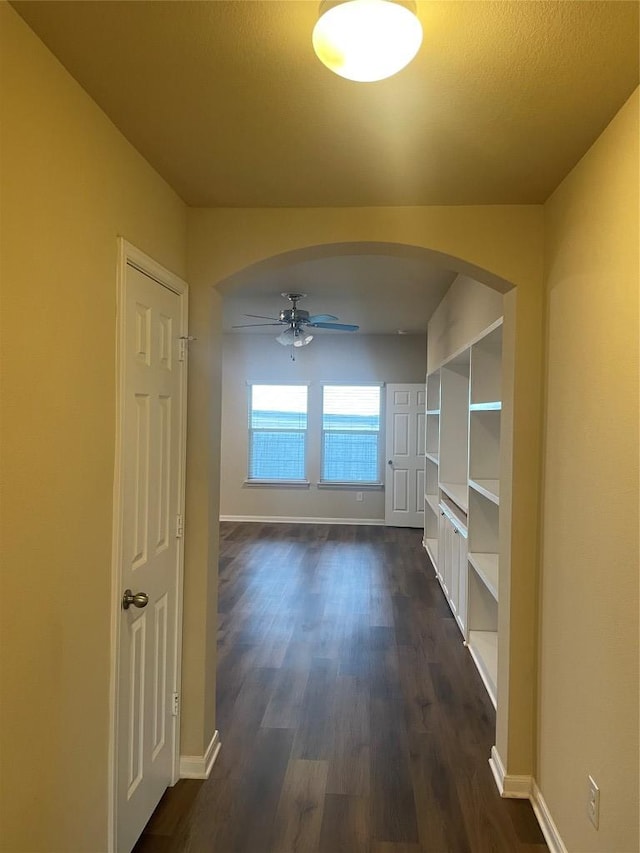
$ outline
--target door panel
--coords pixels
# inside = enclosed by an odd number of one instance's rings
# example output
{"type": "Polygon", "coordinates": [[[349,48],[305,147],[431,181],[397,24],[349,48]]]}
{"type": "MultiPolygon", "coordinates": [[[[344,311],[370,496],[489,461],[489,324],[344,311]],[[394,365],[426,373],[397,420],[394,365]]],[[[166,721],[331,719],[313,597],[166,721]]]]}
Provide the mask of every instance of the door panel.
{"type": "Polygon", "coordinates": [[[408,493],[409,487],[409,479],[407,469],[392,470],[393,486],[393,512],[407,512],[409,508],[409,497],[408,493]]]}

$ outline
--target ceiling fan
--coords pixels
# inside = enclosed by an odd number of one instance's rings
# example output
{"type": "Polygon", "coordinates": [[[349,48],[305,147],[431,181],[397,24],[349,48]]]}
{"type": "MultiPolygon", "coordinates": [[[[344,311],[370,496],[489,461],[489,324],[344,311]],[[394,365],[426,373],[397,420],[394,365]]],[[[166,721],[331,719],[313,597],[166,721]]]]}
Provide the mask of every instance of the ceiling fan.
{"type": "Polygon", "coordinates": [[[337,323],[338,317],[328,314],[309,315],[308,311],[297,308],[297,302],[307,294],[283,292],[282,296],[291,302],[292,307],[280,310],[278,318],[247,314],[245,316],[253,318],[272,321],[267,323],[235,325],[231,328],[246,328],[262,326],[287,326],[276,338],[276,341],[284,346],[304,347],[314,338],[308,329],[327,329],[345,331],[358,331],[359,325],[337,323]]]}

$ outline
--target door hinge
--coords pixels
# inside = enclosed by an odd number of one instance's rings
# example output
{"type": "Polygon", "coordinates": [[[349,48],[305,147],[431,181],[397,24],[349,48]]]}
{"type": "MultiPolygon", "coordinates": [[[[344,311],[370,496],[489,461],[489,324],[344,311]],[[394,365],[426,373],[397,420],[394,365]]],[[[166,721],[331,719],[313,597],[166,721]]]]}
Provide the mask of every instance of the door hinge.
{"type": "Polygon", "coordinates": [[[179,694],[175,691],[172,696],[172,716],[177,717],[179,714],[179,694]]]}
{"type": "Polygon", "coordinates": [[[178,338],[179,342],[179,361],[185,361],[188,351],[188,343],[197,339],[193,336],[186,335],[188,336],[181,336],[178,338]]]}
{"type": "Polygon", "coordinates": [[[176,538],[182,538],[184,534],[184,518],[182,514],[177,514],[176,519],[176,538]]]}

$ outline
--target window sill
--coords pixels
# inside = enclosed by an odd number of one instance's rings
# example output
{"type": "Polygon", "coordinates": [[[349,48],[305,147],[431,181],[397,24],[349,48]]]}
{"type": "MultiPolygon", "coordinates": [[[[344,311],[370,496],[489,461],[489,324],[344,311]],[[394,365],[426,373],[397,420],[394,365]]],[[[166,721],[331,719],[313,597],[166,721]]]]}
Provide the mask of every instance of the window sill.
{"type": "Polygon", "coordinates": [[[329,481],[324,481],[317,484],[317,489],[334,489],[360,491],[367,491],[382,490],[384,486],[383,482],[371,483],[339,482],[329,481]]]}
{"type": "Polygon", "coordinates": [[[263,479],[248,479],[244,481],[243,485],[248,487],[287,488],[297,488],[308,489],[311,485],[308,480],[289,480],[279,479],[275,480],[263,479]]]}

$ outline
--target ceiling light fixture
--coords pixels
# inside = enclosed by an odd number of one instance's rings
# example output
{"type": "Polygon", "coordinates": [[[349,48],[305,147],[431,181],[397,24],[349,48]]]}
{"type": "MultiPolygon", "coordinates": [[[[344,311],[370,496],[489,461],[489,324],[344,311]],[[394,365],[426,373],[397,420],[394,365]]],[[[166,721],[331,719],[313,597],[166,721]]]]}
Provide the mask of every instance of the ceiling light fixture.
{"type": "Polygon", "coordinates": [[[373,82],[392,76],[405,67],[416,56],[422,41],[422,27],[416,15],[416,3],[409,0],[323,0],[319,9],[320,17],[314,28],[312,40],[316,55],[331,71],[347,79],[359,82],[373,82]]]}
{"type": "Polygon", "coordinates": [[[313,335],[301,329],[297,329],[295,333],[295,337],[293,343],[293,347],[302,347],[308,345],[313,339],[313,335]]]}
{"type": "Polygon", "coordinates": [[[275,338],[277,342],[284,346],[288,346],[292,345],[298,348],[308,345],[312,341],[314,336],[301,328],[295,326],[291,326],[275,338]]]}

